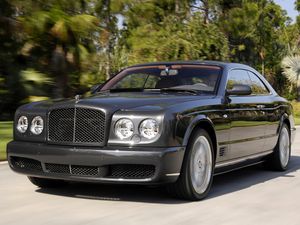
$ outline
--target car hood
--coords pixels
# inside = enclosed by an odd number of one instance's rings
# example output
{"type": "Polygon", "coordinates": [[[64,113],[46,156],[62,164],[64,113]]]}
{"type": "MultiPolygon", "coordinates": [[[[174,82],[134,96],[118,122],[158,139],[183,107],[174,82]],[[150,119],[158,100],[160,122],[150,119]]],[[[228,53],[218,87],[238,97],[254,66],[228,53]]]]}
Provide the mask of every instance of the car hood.
{"type": "Polygon", "coordinates": [[[205,99],[209,99],[215,96],[205,96],[195,95],[167,93],[162,93],[148,92],[150,93],[142,92],[143,93],[138,92],[114,93],[107,92],[105,93],[100,93],[86,97],[82,97],[78,99],[62,99],[50,100],[39,102],[32,103],[22,106],[20,110],[30,111],[34,110],[35,112],[39,111],[50,110],[53,108],[84,107],[92,107],[104,109],[105,111],[114,112],[118,110],[131,110],[135,109],[144,111],[145,110],[163,110],[175,104],[190,101],[205,99]]]}

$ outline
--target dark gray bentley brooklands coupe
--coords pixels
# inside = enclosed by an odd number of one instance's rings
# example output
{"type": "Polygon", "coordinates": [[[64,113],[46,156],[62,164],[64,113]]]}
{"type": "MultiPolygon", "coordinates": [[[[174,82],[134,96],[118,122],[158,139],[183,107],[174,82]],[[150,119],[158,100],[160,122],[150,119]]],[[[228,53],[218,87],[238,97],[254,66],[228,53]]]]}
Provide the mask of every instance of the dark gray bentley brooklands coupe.
{"type": "Polygon", "coordinates": [[[271,168],[280,171],[287,170],[291,152],[291,145],[295,132],[292,107],[285,99],[279,96],[265,79],[254,68],[240,64],[203,61],[190,61],[186,62],[162,62],[132,66],[123,70],[105,83],[94,86],[88,96],[77,96],[71,99],[36,102],[21,106],[15,113],[14,140],[7,145],[7,153],[10,166],[15,171],[27,175],[32,183],[40,187],[56,187],[71,181],[110,183],[163,184],[169,192],[178,197],[191,200],[198,200],[206,197],[212,184],[213,176],[234,169],[262,162],[271,168]]]}

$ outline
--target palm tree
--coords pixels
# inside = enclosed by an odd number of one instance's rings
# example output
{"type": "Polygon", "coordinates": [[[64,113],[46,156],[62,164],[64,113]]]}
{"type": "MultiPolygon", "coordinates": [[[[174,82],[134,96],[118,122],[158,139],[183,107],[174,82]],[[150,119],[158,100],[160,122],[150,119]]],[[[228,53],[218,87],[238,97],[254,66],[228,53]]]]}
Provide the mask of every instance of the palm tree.
{"type": "Polygon", "coordinates": [[[297,100],[300,101],[300,55],[296,55],[294,56],[286,56],[282,61],[283,74],[287,77],[292,84],[296,85],[297,89],[297,100]]]}
{"type": "Polygon", "coordinates": [[[28,37],[28,46],[30,46],[30,52],[34,52],[34,55],[40,54],[40,61],[45,61],[39,63],[46,65],[47,69],[53,76],[56,82],[56,89],[53,96],[57,97],[68,96],[68,77],[70,72],[80,72],[80,61],[82,52],[89,52],[89,47],[96,37],[96,34],[99,29],[99,22],[97,18],[91,15],[85,14],[71,14],[58,7],[52,7],[49,11],[41,10],[21,19],[25,31],[28,37]]]}

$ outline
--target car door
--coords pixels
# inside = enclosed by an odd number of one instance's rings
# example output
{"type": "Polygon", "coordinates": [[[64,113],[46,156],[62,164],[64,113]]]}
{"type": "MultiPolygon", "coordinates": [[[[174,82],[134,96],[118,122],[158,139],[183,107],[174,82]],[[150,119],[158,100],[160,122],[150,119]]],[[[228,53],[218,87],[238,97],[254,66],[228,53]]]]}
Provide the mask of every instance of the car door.
{"type": "Polygon", "coordinates": [[[270,150],[274,148],[277,142],[277,130],[279,125],[280,117],[280,108],[278,107],[278,103],[274,101],[274,97],[268,89],[264,82],[260,79],[258,75],[253,72],[249,71],[248,71],[252,84],[251,83],[252,94],[256,96],[259,96],[259,100],[258,104],[261,109],[263,118],[264,116],[264,120],[266,120],[264,132],[264,144],[262,148],[263,149],[257,149],[258,152],[262,151],[266,151],[270,150]]]}
{"type": "MultiPolygon", "coordinates": [[[[266,119],[261,109],[261,105],[257,103],[259,103],[259,97],[254,95],[250,95],[246,96],[228,96],[228,100],[227,109],[229,115],[230,121],[229,150],[231,159],[239,158],[255,154],[263,148],[264,142],[263,135],[264,137],[265,131],[266,119]]],[[[247,70],[237,69],[229,71],[227,85],[226,89],[231,89],[234,84],[242,84],[251,86],[251,80],[247,70]]]]}

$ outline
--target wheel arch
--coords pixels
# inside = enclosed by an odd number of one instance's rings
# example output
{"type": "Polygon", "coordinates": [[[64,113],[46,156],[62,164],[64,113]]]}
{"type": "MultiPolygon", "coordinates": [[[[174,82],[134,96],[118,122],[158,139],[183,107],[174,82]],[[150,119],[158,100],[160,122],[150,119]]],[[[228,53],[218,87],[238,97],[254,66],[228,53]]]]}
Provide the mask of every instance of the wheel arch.
{"type": "Polygon", "coordinates": [[[186,147],[193,133],[198,129],[204,129],[210,136],[212,141],[214,153],[214,157],[216,158],[218,146],[217,141],[216,133],[213,122],[207,117],[203,115],[199,115],[193,119],[187,128],[183,141],[183,145],[186,147]]]}
{"type": "Polygon", "coordinates": [[[279,136],[279,133],[283,125],[284,124],[286,124],[287,125],[289,129],[289,133],[291,133],[291,125],[288,114],[286,113],[284,113],[281,117],[279,127],[278,125],[277,133],[279,136]]]}

